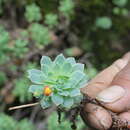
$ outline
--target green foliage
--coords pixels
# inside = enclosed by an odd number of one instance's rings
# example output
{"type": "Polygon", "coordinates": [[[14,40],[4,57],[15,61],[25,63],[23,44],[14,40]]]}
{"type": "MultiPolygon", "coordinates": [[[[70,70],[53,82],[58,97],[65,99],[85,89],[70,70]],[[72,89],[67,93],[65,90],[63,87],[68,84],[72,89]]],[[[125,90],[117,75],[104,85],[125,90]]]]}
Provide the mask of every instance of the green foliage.
{"type": "Polygon", "coordinates": [[[13,94],[16,98],[17,96],[19,100],[21,103],[28,101],[30,101],[32,99],[32,95],[29,93],[28,92],[29,81],[27,79],[23,78],[19,79],[16,79],[14,85],[13,94]]]}
{"type": "Polygon", "coordinates": [[[51,14],[47,14],[45,17],[45,23],[51,28],[55,27],[58,23],[58,16],[55,14],[49,13],[51,14]]]}
{"type": "Polygon", "coordinates": [[[3,130],[15,130],[16,128],[16,121],[12,118],[7,115],[6,115],[2,113],[0,113],[0,118],[1,116],[0,121],[0,129],[3,130]]]}
{"type": "Polygon", "coordinates": [[[30,34],[32,39],[38,44],[35,44],[39,47],[43,47],[43,45],[46,45],[50,43],[51,42],[51,38],[48,28],[40,24],[36,23],[35,23],[31,25],[29,29],[30,34]]]}
{"type": "MultiPolygon", "coordinates": [[[[48,130],[55,130],[53,129],[60,130],[71,130],[70,123],[69,121],[65,119],[65,116],[63,116],[61,124],[58,123],[56,119],[57,119],[57,117],[56,113],[53,113],[49,116],[48,121],[48,130]]],[[[77,130],[82,130],[84,126],[84,125],[80,118],[78,118],[76,125],[77,123],[77,130]]]]}
{"type": "Polygon", "coordinates": [[[99,27],[103,29],[107,29],[111,28],[112,24],[112,22],[110,18],[105,16],[103,17],[101,17],[97,18],[96,22],[96,26],[99,27]]]}
{"type": "Polygon", "coordinates": [[[0,26],[0,43],[1,49],[5,49],[7,46],[8,41],[9,43],[10,36],[9,38],[9,33],[5,30],[3,26],[0,26]]]}
{"type": "Polygon", "coordinates": [[[57,106],[65,109],[69,109],[80,103],[81,99],[82,99],[82,95],[80,92],[80,88],[87,82],[87,78],[84,72],[84,65],[79,63],[76,63],[75,59],[71,57],[70,58],[66,58],[61,54],[57,56],[54,61],[50,61],[52,60],[48,57],[47,56],[43,56],[40,62],[41,64],[41,70],[32,69],[28,71],[29,77],[28,75],[29,79],[36,85],[31,85],[29,89],[29,92],[32,92],[34,95],[35,96],[40,98],[41,100],[40,102],[42,107],[44,108],[48,107],[53,103],[57,106]],[[49,88],[49,90],[47,89],[47,91],[51,92],[50,95],[46,95],[43,90],[45,90],[46,91],[46,87],[50,87],[49,88]]]}
{"type": "Polygon", "coordinates": [[[120,15],[127,16],[128,14],[128,9],[124,8],[120,8],[116,7],[113,9],[113,13],[116,15],[120,15]]]}
{"type": "Polygon", "coordinates": [[[8,55],[7,57],[5,53],[6,52],[9,50],[8,43],[10,38],[9,34],[2,25],[1,27],[0,25],[0,64],[6,63],[9,59],[8,55]]]}
{"type": "Polygon", "coordinates": [[[41,11],[40,13],[40,9],[34,2],[33,4],[26,6],[26,9],[25,16],[28,22],[36,22],[41,20],[42,18],[41,11]]]}
{"type": "Polygon", "coordinates": [[[35,128],[33,124],[27,119],[25,119],[21,120],[18,124],[18,130],[25,130],[23,129],[30,130],[35,130],[35,128]]]}
{"type": "Polygon", "coordinates": [[[7,80],[6,74],[4,72],[0,72],[0,85],[3,85],[7,80]]]}
{"type": "Polygon", "coordinates": [[[74,9],[75,5],[73,1],[74,0],[61,0],[60,3],[59,10],[62,14],[63,12],[63,15],[67,17],[71,16],[74,12],[74,9]]]}
{"type": "Polygon", "coordinates": [[[13,47],[13,53],[15,57],[23,58],[23,57],[28,51],[27,44],[28,46],[28,41],[26,40],[17,39],[15,42],[14,46],[13,47]]]}
{"type": "Polygon", "coordinates": [[[118,6],[121,7],[125,6],[127,4],[128,0],[112,0],[113,3],[118,6]]]}
{"type": "Polygon", "coordinates": [[[0,130],[24,130],[22,129],[30,130],[34,130],[35,129],[32,123],[30,122],[26,119],[24,119],[18,122],[11,117],[5,114],[1,113],[0,114],[0,118],[1,116],[0,121],[0,130]]]}
{"type": "Polygon", "coordinates": [[[96,68],[92,67],[88,67],[86,70],[86,74],[88,75],[89,79],[91,79],[96,76],[96,75],[98,72],[96,68]]]}

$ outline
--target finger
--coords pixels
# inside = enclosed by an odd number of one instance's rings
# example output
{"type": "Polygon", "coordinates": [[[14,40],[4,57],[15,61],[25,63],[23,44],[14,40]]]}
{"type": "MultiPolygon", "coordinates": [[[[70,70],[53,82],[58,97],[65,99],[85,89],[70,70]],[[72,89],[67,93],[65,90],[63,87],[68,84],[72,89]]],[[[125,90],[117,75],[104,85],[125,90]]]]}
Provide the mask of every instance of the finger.
{"type": "Polygon", "coordinates": [[[124,112],[119,115],[120,119],[124,122],[127,122],[128,126],[127,124],[127,127],[130,128],[130,111],[126,112],[124,112]]]}
{"type": "Polygon", "coordinates": [[[128,53],[121,59],[119,59],[113,63],[113,64],[101,72],[92,80],[90,82],[87,86],[81,89],[81,91],[84,95],[88,96],[87,95],[93,98],[95,98],[99,92],[100,92],[109,86],[115,76],[120,70],[124,68],[130,59],[130,53],[128,53]]]}
{"type": "Polygon", "coordinates": [[[112,120],[111,115],[107,112],[109,111],[107,111],[103,108],[99,106],[94,104],[88,103],[89,104],[85,104],[87,105],[85,106],[83,111],[81,111],[81,116],[85,123],[90,126],[90,127],[95,128],[99,130],[105,130],[110,128],[112,124],[112,120]]]}
{"type": "Polygon", "coordinates": [[[129,63],[116,75],[111,84],[111,87],[106,89],[107,90],[104,90],[98,94],[97,99],[98,100],[107,108],[113,111],[114,112],[119,112],[128,111],[126,110],[130,109],[130,60],[129,63]]]}

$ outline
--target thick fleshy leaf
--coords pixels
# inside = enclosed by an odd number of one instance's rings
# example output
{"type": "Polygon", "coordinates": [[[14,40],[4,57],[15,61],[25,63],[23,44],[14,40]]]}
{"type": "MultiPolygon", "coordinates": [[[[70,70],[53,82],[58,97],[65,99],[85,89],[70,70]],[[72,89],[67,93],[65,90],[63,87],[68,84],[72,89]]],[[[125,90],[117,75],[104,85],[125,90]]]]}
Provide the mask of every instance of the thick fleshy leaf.
{"type": "Polygon", "coordinates": [[[72,75],[69,82],[73,83],[73,87],[77,87],[75,86],[84,78],[85,74],[83,72],[77,71],[73,73],[72,74],[72,75]]]}
{"type": "Polygon", "coordinates": [[[53,94],[51,98],[52,98],[52,102],[56,105],[59,106],[57,105],[63,104],[63,100],[64,101],[62,96],[61,96],[57,94],[53,94]]]}
{"type": "Polygon", "coordinates": [[[67,74],[72,72],[72,65],[71,64],[66,62],[66,64],[65,62],[63,66],[62,67],[62,72],[63,76],[65,74],[67,74]]]}
{"type": "Polygon", "coordinates": [[[81,71],[83,72],[84,70],[84,64],[78,63],[73,66],[73,71],[78,71],[76,70],[81,71]]]}
{"type": "Polygon", "coordinates": [[[73,82],[69,82],[65,84],[64,85],[62,89],[64,90],[68,90],[68,89],[72,88],[73,84],[73,82]]]}
{"type": "Polygon", "coordinates": [[[42,72],[42,71],[34,69],[32,69],[28,71],[29,76],[28,76],[30,80],[34,83],[39,84],[43,84],[43,83],[46,78],[46,77],[42,72]]]}
{"type": "Polygon", "coordinates": [[[79,88],[75,89],[74,88],[71,92],[70,90],[70,96],[73,97],[81,95],[80,90],[79,88]]]}
{"type": "Polygon", "coordinates": [[[87,86],[88,82],[88,77],[85,75],[83,79],[79,82],[79,87],[81,88],[87,86]]]}
{"type": "Polygon", "coordinates": [[[65,59],[66,58],[62,55],[64,54],[59,54],[61,55],[58,55],[54,61],[54,63],[61,65],[64,63],[65,59]]]}
{"type": "Polygon", "coordinates": [[[38,85],[32,85],[30,86],[28,91],[33,93],[36,92],[40,92],[40,94],[43,90],[44,86],[38,85]]]}
{"type": "Polygon", "coordinates": [[[51,102],[48,97],[48,99],[44,99],[46,98],[44,96],[43,98],[40,102],[40,104],[43,109],[47,108],[51,106],[51,102]]]}
{"type": "Polygon", "coordinates": [[[41,65],[41,69],[44,74],[47,75],[48,75],[50,67],[44,64],[45,65],[41,65]]]}
{"type": "Polygon", "coordinates": [[[81,96],[76,96],[74,99],[74,104],[76,105],[80,103],[83,98],[83,95],[79,95],[81,96]]]}
{"type": "Polygon", "coordinates": [[[59,74],[60,70],[60,68],[61,68],[59,64],[58,65],[57,63],[53,65],[53,70],[51,71],[55,72],[55,75],[59,74]]]}
{"type": "Polygon", "coordinates": [[[40,63],[41,65],[45,65],[50,66],[52,63],[51,59],[47,56],[42,56],[40,63]]]}
{"type": "Polygon", "coordinates": [[[66,97],[65,99],[64,97],[64,101],[63,106],[66,108],[71,108],[73,106],[74,102],[73,98],[66,97]]]}
{"type": "Polygon", "coordinates": [[[70,63],[72,65],[76,64],[75,58],[71,57],[70,57],[66,59],[66,62],[70,63]]]}
{"type": "Polygon", "coordinates": [[[70,95],[69,91],[61,91],[63,92],[59,92],[58,94],[63,96],[67,96],[70,95]]]}

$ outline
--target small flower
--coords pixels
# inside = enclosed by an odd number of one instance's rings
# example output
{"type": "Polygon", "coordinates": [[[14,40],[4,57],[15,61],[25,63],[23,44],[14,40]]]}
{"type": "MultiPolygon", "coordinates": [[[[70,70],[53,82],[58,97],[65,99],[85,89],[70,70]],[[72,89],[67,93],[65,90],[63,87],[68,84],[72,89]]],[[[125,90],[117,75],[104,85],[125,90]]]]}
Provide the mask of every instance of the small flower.
{"type": "Polygon", "coordinates": [[[50,96],[52,92],[52,89],[48,86],[46,86],[45,85],[44,90],[43,92],[45,96],[50,96]]]}

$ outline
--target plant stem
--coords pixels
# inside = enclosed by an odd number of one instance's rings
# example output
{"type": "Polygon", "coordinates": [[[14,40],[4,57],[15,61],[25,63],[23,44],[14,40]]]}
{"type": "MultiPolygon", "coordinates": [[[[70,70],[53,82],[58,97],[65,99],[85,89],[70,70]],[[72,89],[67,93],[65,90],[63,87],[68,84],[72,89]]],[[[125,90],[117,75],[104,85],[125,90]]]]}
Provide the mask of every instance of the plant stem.
{"type": "Polygon", "coordinates": [[[37,102],[35,103],[34,103],[23,105],[12,107],[9,108],[9,110],[13,110],[18,109],[29,107],[38,105],[40,103],[37,102]]]}

